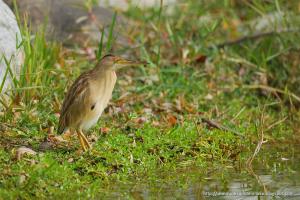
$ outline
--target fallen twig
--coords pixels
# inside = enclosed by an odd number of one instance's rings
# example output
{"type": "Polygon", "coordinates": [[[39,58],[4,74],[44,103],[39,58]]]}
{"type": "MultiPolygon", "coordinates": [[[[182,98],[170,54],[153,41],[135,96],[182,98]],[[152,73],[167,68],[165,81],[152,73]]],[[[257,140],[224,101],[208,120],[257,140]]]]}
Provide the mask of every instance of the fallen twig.
{"type": "Polygon", "coordinates": [[[278,121],[277,121],[274,123],[268,126],[266,130],[267,131],[271,129],[275,126],[284,122],[288,117],[284,117],[284,118],[278,121]]]}
{"type": "Polygon", "coordinates": [[[288,91],[286,91],[279,89],[264,85],[243,85],[242,88],[249,89],[259,89],[266,90],[266,91],[278,93],[283,94],[289,96],[290,96],[296,100],[300,102],[300,97],[293,93],[288,91]]]}
{"type": "Polygon", "coordinates": [[[231,123],[235,123],[234,122],[239,116],[246,108],[247,107],[243,107],[230,121],[231,123]]]}
{"type": "Polygon", "coordinates": [[[217,48],[224,48],[226,46],[231,46],[237,44],[238,44],[251,40],[255,40],[266,37],[270,36],[274,36],[283,33],[295,33],[300,31],[300,29],[285,29],[283,30],[275,31],[271,31],[267,32],[257,33],[253,35],[244,36],[237,39],[236,40],[226,41],[222,43],[216,45],[217,48]]]}
{"type": "Polygon", "coordinates": [[[260,134],[261,132],[260,140],[259,140],[255,150],[252,156],[248,159],[246,163],[249,168],[251,167],[252,163],[252,162],[257,154],[258,154],[261,148],[262,144],[266,143],[268,141],[264,141],[264,127],[263,129],[264,123],[264,111],[265,107],[262,112],[261,118],[260,121],[260,134]]]}
{"type": "Polygon", "coordinates": [[[248,167],[251,166],[252,162],[255,157],[259,152],[263,143],[267,142],[265,141],[264,140],[264,136],[262,132],[261,137],[252,156],[247,160],[247,165],[248,167]]]}
{"type": "Polygon", "coordinates": [[[215,128],[225,131],[231,132],[236,135],[244,137],[245,136],[241,134],[241,133],[234,130],[223,125],[211,120],[205,118],[201,118],[201,121],[206,123],[210,126],[214,128],[215,128]]]}
{"type": "Polygon", "coordinates": [[[254,176],[258,183],[262,185],[265,194],[267,193],[267,189],[266,186],[261,179],[253,170],[252,166],[252,162],[257,154],[258,154],[261,148],[262,144],[266,142],[265,140],[264,142],[264,112],[265,108],[264,106],[262,113],[260,121],[260,129],[261,135],[260,140],[259,140],[255,150],[252,156],[248,159],[246,163],[247,167],[247,171],[252,175],[254,176]]]}
{"type": "Polygon", "coordinates": [[[258,175],[256,174],[255,173],[252,168],[251,166],[247,168],[247,170],[250,174],[254,176],[258,183],[263,186],[264,193],[267,194],[268,190],[267,190],[266,186],[258,175]]]}
{"type": "Polygon", "coordinates": [[[237,58],[227,57],[225,55],[224,59],[227,61],[239,64],[242,64],[253,68],[257,68],[257,65],[256,65],[245,59],[241,58],[237,58]]]}

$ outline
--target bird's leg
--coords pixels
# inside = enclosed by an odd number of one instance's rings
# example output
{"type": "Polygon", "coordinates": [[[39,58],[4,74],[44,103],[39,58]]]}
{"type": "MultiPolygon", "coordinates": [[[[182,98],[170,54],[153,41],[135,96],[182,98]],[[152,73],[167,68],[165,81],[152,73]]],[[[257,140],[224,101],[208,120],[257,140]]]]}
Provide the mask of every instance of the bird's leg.
{"type": "Polygon", "coordinates": [[[76,131],[78,138],[80,142],[81,146],[85,152],[86,150],[87,152],[87,148],[83,139],[80,133],[80,131],[76,131]]]}
{"type": "Polygon", "coordinates": [[[83,133],[81,129],[79,132],[86,146],[87,146],[90,150],[91,146],[86,137],[83,133]]]}

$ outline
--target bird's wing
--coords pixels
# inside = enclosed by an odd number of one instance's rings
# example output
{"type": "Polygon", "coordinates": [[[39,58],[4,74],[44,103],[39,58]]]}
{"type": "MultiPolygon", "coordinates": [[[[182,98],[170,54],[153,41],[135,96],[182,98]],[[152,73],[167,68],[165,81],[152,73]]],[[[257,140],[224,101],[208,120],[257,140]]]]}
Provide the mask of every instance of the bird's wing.
{"type": "Polygon", "coordinates": [[[64,100],[60,113],[60,118],[59,122],[58,133],[60,134],[68,127],[70,118],[71,117],[70,109],[74,108],[74,107],[79,109],[81,106],[85,104],[86,99],[89,95],[89,77],[88,73],[85,73],[78,77],[69,90],[64,100]]]}

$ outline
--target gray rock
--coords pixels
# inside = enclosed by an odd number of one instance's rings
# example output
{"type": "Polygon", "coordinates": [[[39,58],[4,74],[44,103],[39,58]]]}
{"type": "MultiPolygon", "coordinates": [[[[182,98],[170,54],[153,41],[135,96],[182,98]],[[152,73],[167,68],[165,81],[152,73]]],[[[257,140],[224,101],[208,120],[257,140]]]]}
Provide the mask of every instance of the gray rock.
{"type": "MultiPolygon", "coordinates": [[[[104,29],[104,42],[106,42],[113,16],[115,7],[119,10],[127,10],[130,4],[139,8],[154,7],[160,6],[160,0],[134,0],[130,1],[118,0],[98,0],[98,5],[96,4],[87,6],[87,0],[16,0],[21,20],[24,19],[24,15],[28,16],[33,32],[36,32],[41,26],[46,24],[46,35],[48,39],[61,42],[67,46],[79,45],[80,46],[96,46],[101,37],[101,30],[104,29]]],[[[114,30],[114,48],[123,51],[122,49],[131,49],[126,47],[132,46],[129,41],[131,41],[128,35],[135,27],[130,21],[118,13],[117,21],[114,30]]],[[[170,5],[175,3],[179,0],[164,0],[163,3],[164,6],[170,5]]],[[[13,0],[3,0],[13,9],[13,0]]]]}
{"type": "MultiPolygon", "coordinates": [[[[123,10],[127,10],[129,7],[130,6],[138,7],[142,9],[152,7],[159,7],[161,3],[161,0],[133,0],[129,1],[119,0],[99,0],[99,6],[108,7],[112,7],[117,8],[123,10]]],[[[179,0],[163,0],[163,6],[167,6],[175,4],[179,0]]]]}
{"type": "MultiPolygon", "coordinates": [[[[107,36],[110,25],[111,25],[114,13],[113,10],[97,6],[95,6],[90,9],[85,5],[86,0],[17,0],[17,3],[21,18],[24,19],[23,15],[28,15],[31,26],[34,32],[42,25],[47,24],[46,28],[47,38],[53,40],[61,42],[67,45],[84,45],[93,44],[96,46],[97,42],[100,40],[101,34],[100,30],[104,29],[107,36]]],[[[123,33],[128,32],[128,21],[119,15],[116,22],[114,32],[119,34],[115,34],[117,44],[125,46],[128,45],[126,37],[123,33]]],[[[12,7],[13,7],[12,0],[4,0],[12,7]]],[[[104,39],[105,42],[106,37],[104,39]]]]}
{"type": "Polygon", "coordinates": [[[296,13],[288,12],[281,12],[278,11],[274,12],[268,13],[262,16],[255,18],[247,23],[246,25],[248,25],[250,29],[256,33],[269,32],[271,31],[278,32],[286,30],[295,30],[300,28],[296,25],[298,25],[300,21],[300,16],[295,14],[296,13]]]}
{"type": "Polygon", "coordinates": [[[12,81],[14,77],[18,77],[20,70],[20,68],[23,62],[23,54],[21,48],[17,49],[17,46],[20,46],[21,40],[21,36],[16,19],[13,13],[7,5],[1,0],[0,1],[0,90],[3,83],[4,83],[1,93],[1,97],[7,97],[8,91],[7,93],[8,88],[13,87],[13,81],[12,81]],[[10,62],[8,67],[6,63],[5,59],[10,62]],[[10,68],[12,74],[8,72],[10,68]]]}

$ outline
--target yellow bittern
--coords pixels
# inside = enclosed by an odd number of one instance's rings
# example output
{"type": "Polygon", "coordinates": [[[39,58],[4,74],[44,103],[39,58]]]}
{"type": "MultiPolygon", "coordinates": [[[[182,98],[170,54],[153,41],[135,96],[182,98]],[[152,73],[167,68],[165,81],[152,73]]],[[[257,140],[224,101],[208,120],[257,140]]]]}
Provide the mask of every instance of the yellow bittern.
{"type": "Polygon", "coordinates": [[[74,130],[76,132],[82,147],[84,151],[88,150],[91,146],[82,131],[86,131],[95,124],[96,124],[103,111],[111,98],[114,87],[117,79],[116,72],[119,69],[128,66],[138,66],[146,63],[137,61],[133,61],[112,55],[106,55],[98,62],[94,68],[80,75],[75,81],[68,91],[63,103],[60,113],[60,116],[58,128],[58,134],[61,134],[68,129],[74,130]]]}

